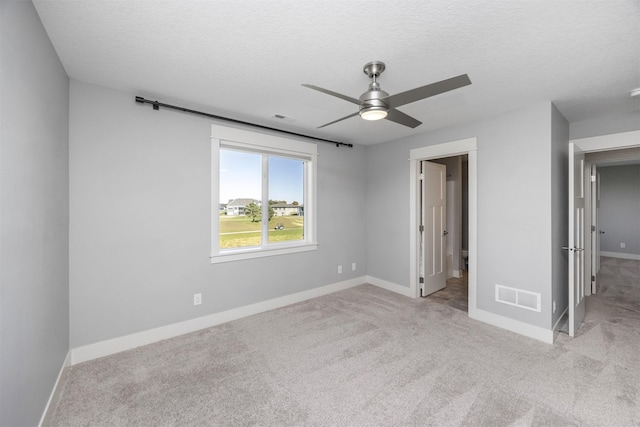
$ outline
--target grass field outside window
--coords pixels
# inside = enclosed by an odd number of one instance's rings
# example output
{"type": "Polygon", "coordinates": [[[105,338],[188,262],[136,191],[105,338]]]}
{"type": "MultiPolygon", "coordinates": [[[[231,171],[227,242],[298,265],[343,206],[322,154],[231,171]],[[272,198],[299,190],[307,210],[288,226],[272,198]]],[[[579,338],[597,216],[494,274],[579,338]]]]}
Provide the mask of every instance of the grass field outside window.
{"type": "MultiPolygon", "coordinates": [[[[259,221],[251,222],[251,219],[245,216],[232,216],[220,215],[220,248],[235,248],[257,246],[261,246],[261,233],[262,223],[259,221]]],[[[269,223],[269,227],[268,238],[270,243],[304,240],[304,216],[294,216],[283,216],[273,217],[269,223]],[[283,225],[283,229],[274,228],[279,224],[283,225]]]]}

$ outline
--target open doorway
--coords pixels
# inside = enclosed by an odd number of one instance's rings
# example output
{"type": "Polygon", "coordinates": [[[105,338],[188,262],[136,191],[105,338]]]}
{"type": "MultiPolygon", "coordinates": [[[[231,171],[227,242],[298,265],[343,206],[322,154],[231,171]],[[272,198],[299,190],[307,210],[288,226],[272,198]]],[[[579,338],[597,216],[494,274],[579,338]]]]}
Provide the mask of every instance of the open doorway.
{"type": "MultiPolygon", "coordinates": [[[[444,287],[426,295],[421,295],[434,302],[452,307],[468,313],[468,161],[468,154],[461,155],[429,160],[429,162],[443,166],[445,170],[445,220],[446,228],[443,247],[444,251],[444,258],[443,262],[445,278],[444,287]]],[[[429,179],[429,175],[422,173],[423,181],[429,179]]],[[[423,199],[422,207],[423,215],[426,207],[423,199]]]]}
{"type": "Polygon", "coordinates": [[[599,286],[599,275],[601,264],[601,257],[628,259],[640,259],[640,221],[638,217],[638,203],[640,187],[638,183],[638,172],[640,168],[640,147],[588,153],[585,156],[585,169],[590,171],[591,190],[587,196],[586,201],[589,208],[587,212],[587,220],[591,226],[589,241],[591,255],[590,259],[591,283],[585,290],[585,295],[597,294],[599,286]]]}
{"type": "MultiPolygon", "coordinates": [[[[601,225],[598,216],[602,206],[598,168],[607,165],[633,164],[640,160],[640,131],[609,135],[570,141],[571,153],[580,153],[585,173],[583,178],[570,185],[582,186],[585,190],[583,200],[584,221],[573,218],[574,227],[570,225],[569,243],[568,248],[571,253],[569,259],[576,255],[580,255],[584,262],[575,265],[575,270],[570,266],[569,289],[569,318],[567,326],[567,331],[571,337],[578,334],[583,320],[588,314],[589,300],[590,296],[599,292],[601,257],[601,232],[605,231],[601,225]]],[[[570,224],[575,211],[570,208],[570,224]]],[[[575,162],[577,158],[572,156],[569,162],[575,162]]],[[[615,208],[620,209],[620,205],[615,208]]]]}
{"type": "MultiPolygon", "coordinates": [[[[421,249],[422,242],[421,227],[422,213],[421,204],[422,190],[420,185],[421,167],[424,161],[430,161],[455,158],[461,163],[463,158],[467,160],[464,165],[466,169],[466,208],[467,212],[465,222],[466,248],[463,248],[462,233],[462,208],[457,212],[459,217],[459,228],[456,239],[458,248],[455,255],[451,252],[451,274],[463,277],[453,277],[459,279],[464,278],[466,282],[467,302],[466,309],[469,316],[474,317],[476,310],[476,291],[477,275],[476,271],[477,225],[477,142],[475,138],[462,140],[410,150],[410,289],[410,293],[415,297],[420,297],[422,293],[421,286],[424,271],[421,267],[423,253],[421,249]],[[466,249],[463,257],[462,249],[466,249]]],[[[457,194],[462,200],[462,189],[457,194]]]]}

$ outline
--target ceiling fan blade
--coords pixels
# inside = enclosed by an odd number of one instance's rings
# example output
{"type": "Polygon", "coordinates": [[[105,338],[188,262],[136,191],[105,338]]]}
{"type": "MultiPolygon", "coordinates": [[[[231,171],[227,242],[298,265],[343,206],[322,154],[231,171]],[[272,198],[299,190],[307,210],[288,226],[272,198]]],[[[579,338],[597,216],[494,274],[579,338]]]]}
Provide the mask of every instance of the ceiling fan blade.
{"type": "Polygon", "coordinates": [[[360,104],[360,100],[344,95],[340,94],[336,92],[313,85],[309,84],[302,84],[302,86],[321,92],[330,95],[358,105],[360,104]]]}
{"type": "Polygon", "coordinates": [[[386,119],[408,127],[414,128],[418,126],[423,123],[416,119],[406,114],[394,109],[390,109],[387,113],[386,119]]]}
{"type": "Polygon", "coordinates": [[[471,82],[467,74],[463,74],[458,76],[420,87],[400,93],[392,95],[383,100],[392,108],[398,107],[404,105],[426,98],[446,92],[471,84],[471,82]]]}
{"type": "Polygon", "coordinates": [[[358,112],[357,112],[341,118],[325,124],[321,126],[317,127],[319,128],[317,129],[322,128],[327,126],[341,121],[358,115],[360,113],[358,112]]]}

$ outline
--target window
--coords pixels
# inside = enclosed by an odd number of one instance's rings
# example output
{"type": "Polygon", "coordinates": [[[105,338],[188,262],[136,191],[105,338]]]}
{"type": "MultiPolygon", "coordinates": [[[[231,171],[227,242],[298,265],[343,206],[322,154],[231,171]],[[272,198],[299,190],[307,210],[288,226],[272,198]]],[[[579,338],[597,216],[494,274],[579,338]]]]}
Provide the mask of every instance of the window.
{"type": "Polygon", "coordinates": [[[316,189],[316,145],[306,142],[220,126],[212,125],[212,242],[211,259],[214,263],[312,250],[317,248],[315,223],[316,189]]]}

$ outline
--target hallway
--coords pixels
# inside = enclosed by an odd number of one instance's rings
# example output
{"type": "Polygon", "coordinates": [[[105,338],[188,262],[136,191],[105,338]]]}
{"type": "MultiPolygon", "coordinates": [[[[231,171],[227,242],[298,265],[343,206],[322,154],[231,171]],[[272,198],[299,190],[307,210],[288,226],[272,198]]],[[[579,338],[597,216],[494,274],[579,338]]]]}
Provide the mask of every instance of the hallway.
{"type": "Polygon", "coordinates": [[[466,312],[468,312],[468,271],[463,271],[462,277],[458,278],[454,277],[447,279],[446,286],[445,288],[426,297],[430,301],[450,306],[459,310],[466,312]]]}

